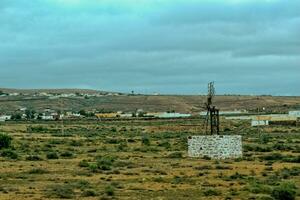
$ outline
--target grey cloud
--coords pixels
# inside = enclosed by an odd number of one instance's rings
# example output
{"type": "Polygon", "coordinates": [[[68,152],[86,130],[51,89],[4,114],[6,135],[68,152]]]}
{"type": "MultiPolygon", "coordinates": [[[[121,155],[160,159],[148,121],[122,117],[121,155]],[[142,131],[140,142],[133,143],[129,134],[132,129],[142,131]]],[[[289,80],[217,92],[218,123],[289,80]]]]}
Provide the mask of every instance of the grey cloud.
{"type": "Polygon", "coordinates": [[[130,4],[105,3],[99,4],[94,0],[81,6],[73,7],[66,7],[53,4],[54,0],[42,0],[32,1],[18,0],[14,1],[2,0],[0,4],[0,63],[0,85],[4,87],[82,87],[106,90],[123,91],[127,92],[133,89],[139,92],[194,93],[205,92],[205,83],[215,79],[219,93],[300,94],[299,86],[300,62],[300,16],[299,9],[300,4],[296,1],[254,1],[250,3],[243,3],[231,4],[219,1],[218,3],[187,1],[175,1],[167,3],[158,3],[150,8],[137,7],[131,8],[130,4]]]}

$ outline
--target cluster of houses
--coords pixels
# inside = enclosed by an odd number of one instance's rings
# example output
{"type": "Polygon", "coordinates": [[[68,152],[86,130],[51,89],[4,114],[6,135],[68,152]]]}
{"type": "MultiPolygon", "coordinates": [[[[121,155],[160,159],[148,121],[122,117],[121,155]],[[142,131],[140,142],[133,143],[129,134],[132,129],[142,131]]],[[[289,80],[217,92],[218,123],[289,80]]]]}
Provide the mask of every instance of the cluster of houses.
{"type": "Polygon", "coordinates": [[[275,124],[284,125],[297,125],[297,123],[300,118],[300,111],[296,110],[297,111],[290,111],[286,114],[278,114],[258,115],[249,115],[231,116],[227,117],[224,119],[235,120],[250,120],[251,122],[251,126],[256,127],[256,126],[260,126],[277,125],[275,124]]]}
{"type": "Polygon", "coordinates": [[[2,122],[12,120],[17,120],[15,119],[22,120],[28,120],[26,119],[35,120],[58,120],[64,118],[82,118],[83,116],[78,113],[74,112],[65,112],[64,114],[60,114],[59,112],[49,109],[45,109],[44,112],[40,113],[33,112],[31,113],[27,113],[25,112],[20,114],[19,112],[17,115],[10,115],[4,114],[0,115],[0,122],[2,122]]]}
{"type": "MultiPolygon", "coordinates": [[[[167,112],[146,112],[141,109],[139,109],[133,112],[129,112],[125,113],[121,111],[117,112],[99,112],[95,111],[89,112],[82,111],[76,112],[68,111],[63,113],[58,111],[53,110],[48,108],[39,113],[35,112],[29,111],[25,107],[19,109],[19,115],[17,119],[21,119],[26,120],[26,119],[35,120],[48,120],[71,119],[78,119],[88,117],[92,117],[100,119],[127,118],[127,119],[139,117],[146,118],[157,118],[164,119],[181,118],[200,117],[205,117],[207,114],[207,112],[203,112],[191,114],[189,113],[167,112]]],[[[235,110],[231,111],[223,111],[218,114],[225,117],[225,119],[230,120],[246,120],[251,121],[251,126],[266,126],[274,124],[298,124],[300,117],[300,110],[295,111],[291,111],[287,114],[272,114],[256,115],[249,113],[245,110],[235,110]]],[[[11,120],[15,120],[16,118],[14,115],[0,114],[0,122],[11,120]]]]}
{"type": "Polygon", "coordinates": [[[122,94],[120,93],[100,92],[98,93],[77,93],[79,92],[73,93],[55,93],[41,92],[37,92],[33,94],[29,93],[20,93],[16,92],[8,93],[0,92],[0,97],[7,97],[11,96],[12,97],[22,96],[39,97],[47,97],[51,99],[62,98],[76,98],[81,97],[79,98],[86,97],[93,97],[112,96],[118,96],[122,94]]]}
{"type": "MultiPolygon", "coordinates": [[[[20,112],[18,119],[23,120],[29,119],[32,120],[49,120],[70,119],[83,118],[88,117],[92,117],[100,119],[113,118],[134,118],[138,117],[149,118],[183,118],[192,117],[192,114],[179,113],[175,112],[145,112],[141,109],[138,110],[134,112],[131,112],[125,113],[121,111],[117,112],[108,112],[106,113],[94,111],[92,112],[87,112],[83,111],[75,112],[69,111],[61,113],[61,112],[53,110],[48,108],[39,113],[30,111],[25,108],[25,107],[19,109],[19,114],[20,112]]],[[[17,118],[13,115],[9,115],[3,114],[4,115],[0,115],[0,121],[3,121],[14,120],[17,118]]]]}
{"type": "Polygon", "coordinates": [[[183,118],[192,117],[192,114],[179,113],[175,112],[145,112],[142,110],[137,110],[136,112],[130,113],[124,113],[120,111],[121,112],[113,113],[97,113],[94,115],[98,118],[131,118],[135,117],[152,118],[183,118]]]}

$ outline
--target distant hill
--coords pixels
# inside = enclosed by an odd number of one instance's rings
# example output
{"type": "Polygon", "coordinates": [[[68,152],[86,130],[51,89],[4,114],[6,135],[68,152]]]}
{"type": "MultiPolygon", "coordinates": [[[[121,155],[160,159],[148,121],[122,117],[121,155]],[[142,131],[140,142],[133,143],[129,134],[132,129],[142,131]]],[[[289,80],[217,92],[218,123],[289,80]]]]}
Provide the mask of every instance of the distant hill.
{"type": "MultiPolygon", "coordinates": [[[[105,94],[110,93],[112,92],[105,91],[101,91],[89,89],[20,89],[4,88],[0,88],[0,92],[1,91],[5,93],[17,93],[28,94],[43,93],[61,94],[79,93],[86,94],[105,94]]],[[[114,93],[113,91],[112,93],[114,93]]]]}
{"type": "MultiPolygon", "coordinates": [[[[173,111],[185,113],[193,113],[203,111],[204,103],[206,100],[206,96],[186,95],[130,95],[92,90],[72,89],[47,89],[29,90],[7,89],[0,89],[4,92],[11,93],[25,93],[33,95],[33,94],[41,92],[63,94],[72,93],[95,94],[103,94],[103,96],[91,97],[75,97],[53,98],[44,97],[42,98],[26,96],[27,97],[0,97],[0,113],[12,113],[21,108],[24,107],[38,111],[41,111],[47,108],[58,110],[62,109],[66,111],[93,110],[118,111],[132,112],[138,109],[142,109],[148,112],[169,111],[173,111]]],[[[300,109],[300,97],[260,96],[221,95],[215,97],[214,102],[216,106],[222,110],[233,110],[238,109],[257,110],[261,110],[277,112],[286,112],[292,109],[300,109]]]]}

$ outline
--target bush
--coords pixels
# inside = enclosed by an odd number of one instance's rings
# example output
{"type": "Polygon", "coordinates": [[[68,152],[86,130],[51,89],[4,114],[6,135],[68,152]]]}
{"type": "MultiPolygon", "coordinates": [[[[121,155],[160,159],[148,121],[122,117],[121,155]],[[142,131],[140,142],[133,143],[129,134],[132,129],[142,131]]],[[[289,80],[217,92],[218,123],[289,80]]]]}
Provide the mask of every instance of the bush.
{"type": "Polygon", "coordinates": [[[96,192],[94,190],[88,189],[89,190],[85,190],[82,195],[84,197],[92,197],[97,196],[96,192]]]}
{"type": "Polygon", "coordinates": [[[98,167],[97,164],[91,163],[91,165],[90,163],[88,167],[89,169],[89,170],[93,172],[97,172],[98,171],[98,167]]]}
{"type": "Polygon", "coordinates": [[[149,136],[145,135],[143,136],[142,137],[142,144],[148,146],[149,146],[151,142],[150,143],[150,139],[149,136]]]}
{"type": "Polygon", "coordinates": [[[115,193],[115,188],[111,185],[107,186],[105,189],[105,193],[109,196],[113,196],[115,193]]]}
{"type": "Polygon", "coordinates": [[[57,153],[55,152],[51,152],[46,155],[47,159],[58,159],[59,157],[57,153]]]}
{"type": "Polygon", "coordinates": [[[294,200],[296,195],[296,187],[294,183],[290,183],[286,182],[287,183],[283,183],[273,189],[271,196],[276,200],[294,200]]]}
{"type": "Polygon", "coordinates": [[[270,136],[266,134],[261,134],[259,137],[259,142],[262,144],[267,144],[270,140],[270,136]]]}
{"type": "Polygon", "coordinates": [[[203,194],[205,196],[218,196],[222,193],[220,191],[210,188],[205,190],[204,189],[203,194]]]}
{"type": "Polygon", "coordinates": [[[286,179],[287,179],[292,176],[299,176],[300,174],[300,167],[293,167],[291,168],[284,168],[276,172],[276,175],[281,178],[286,179]]]}
{"type": "Polygon", "coordinates": [[[54,186],[50,186],[48,191],[47,192],[47,197],[55,198],[70,199],[74,198],[75,194],[74,190],[73,189],[70,185],[52,185],[54,186]]]}
{"type": "Polygon", "coordinates": [[[261,184],[254,182],[256,183],[252,183],[248,188],[248,189],[251,193],[258,194],[270,194],[271,192],[271,187],[267,185],[261,184]]]}
{"type": "Polygon", "coordinates": [[[82,167],[89,167],[89,162],[88,164],[87,160],[83,160],[79,162],[79,166],[82,167]]]}
{"type": "Polygon", "coordinates": [[[34,168],[36,169],[31,169],[31,170],[27,172],[30,174],[44,174],[48,173],[48,171],[44,169],[38,168],[34,168]]]}
{"type": "Polygon", "coordinates": [[[83,146],[83,145],[82,141],[76,140],[71,140],[69,144],[71,145],[69,146],[75,146],[76,147],[83,146]]]}
{"type": "Polygon", "coordinates": [[[115,160],[115,158],[113,157],[108,156],[104,156],[97,160],[97,167],[102,170],[111,170],[113,163],[115,160]]]}
{"type": "Polygon", "coordinates": [[[126,151],[126,150],[128,146],[126,142],[121,142],[117,147],[117,151],[126,151]]]}
{"type": "Polygon", "coordinates": [[[198,166],[194,167],[194,169],[199,170],[210,170],[214,168],[210,165],[201,165],[203,166],[198,166]]]}
{"type": "Polygon", "coordinates": [[[221,170],[231,170],[234,169],[230,166],[226,165],[221,165],[219,164],[215,166],[216,169],[221,170]]]}
{"type": "Polygon", "coordinates": [[[268,155],[261,157],[265,160],[281,160],[283,157],[284,156],[279,153],[271,153],[273,154],[268,154],[268,155]]]}
{"type": "Polygon", "coordinates": [[[0,149],[5,148],[6,148],[10,147],[12,139],[11,136],[4,134],[0,134],[0,149]]]}
{"type": "Polygon", "coordinates": [[[62,153],[61,152],[60,156],[66,158],[70,158],[74,156],[72,152],[67,151],[62,153]]]}
{"type": "Polygon", "coordinates": [[[26,159],[28,161],[39,161],[44,160],[42,158],[36,155],[29,155],[31,156],[27,156],[26,159]]]}
{"type": "Polygon", "coordinates": [[[165,149],[170,149],[171,148],[171,144],[167,141],[166,141],[159,143],[158,146],[163,147],[167,148],[165,149]]]}
{"type": "Polygon", "coordinates": [[[6,157],[12,159],[17,159],[18,158],[18,154],[17,153],[13,151],[8,149],[9,150],[6,150],[2,151],[1,156],[6,157]]]}
{"type": "Polygon", "coordinates": [[[170,153],[168,156],[168,158],[182,158],[183,157],[182,152],[172,152],[174,153],[170,153]]]}

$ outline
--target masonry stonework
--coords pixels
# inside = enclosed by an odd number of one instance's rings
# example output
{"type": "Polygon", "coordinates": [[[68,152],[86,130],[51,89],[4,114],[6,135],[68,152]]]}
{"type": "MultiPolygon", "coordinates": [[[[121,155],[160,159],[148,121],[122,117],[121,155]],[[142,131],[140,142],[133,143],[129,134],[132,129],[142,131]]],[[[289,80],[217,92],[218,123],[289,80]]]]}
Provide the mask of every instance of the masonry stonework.
{"type": "Polygon", "coordinates": [[[207,156],[211,158],[219,159],[234,158],[242,157],[242,139],[241,135],[208,135],[210,136],[205,135],[207,136],[192,136],[188,138],[188,155],[191,157],[198,157],[207,156]]]}

